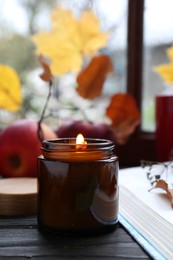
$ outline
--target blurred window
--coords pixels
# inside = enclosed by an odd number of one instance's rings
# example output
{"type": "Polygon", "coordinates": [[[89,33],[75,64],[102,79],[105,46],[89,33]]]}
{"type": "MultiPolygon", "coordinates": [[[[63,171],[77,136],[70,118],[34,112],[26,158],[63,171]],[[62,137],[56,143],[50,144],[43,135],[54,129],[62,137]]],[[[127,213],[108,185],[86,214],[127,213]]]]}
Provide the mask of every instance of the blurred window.
{"type": "MultiPolygon", "coordinates": [[[[0,63],[11,65],[19,74],[23,84],[24,103],[19,115],[16,117],[24,117],[29,116],[36,117],[40,115],[40,109],[42,106],[47,90],[39,78],[38,68],[40,67],[35,53],[33,44],[30,39],[31,34],[41,31],[45,31],[50,29],[50,14],[56,4],[58,4],[65,8],[71,9],[76,15],[80,15],[81,11],[89,8],[93,8],[100,21],[102,30],[110,33],[109,42],[105,52],[111,55],[116,74],[107,81],[104,87],[104,96],[108,97],[117,92],[126,92],[127,56],[126,50],[127,48],[127,27],[128,5],[128,0],[111,0],[107,1],[103,0],[72,0],[41,0],[37,1],[33,0],[1,0],[0,19],[0,34],[1,38],[0,47],[0,63]]],[[[1,119],[4,119],[8,124],[6,112],[0,110],[1,115],[1,119]]],[[[11,120],[11,113],[8,119],[11,120]]]]}
{"type": "Polygon", "coordinates": [[[173,7],[173,0],[145,0],[144,9],[144,31],[143,37],[144,41],[143,54],[143,78],[142,101],[142,130],[151,132],[155,132],[155,96],[162,93],[165,89],[164,83],[160,77],[153,71],[153,67],[160,64],[167,63],[168,59],[166,55],[166,50],[173,42],[173,17],[172,13],[173,7]]]}

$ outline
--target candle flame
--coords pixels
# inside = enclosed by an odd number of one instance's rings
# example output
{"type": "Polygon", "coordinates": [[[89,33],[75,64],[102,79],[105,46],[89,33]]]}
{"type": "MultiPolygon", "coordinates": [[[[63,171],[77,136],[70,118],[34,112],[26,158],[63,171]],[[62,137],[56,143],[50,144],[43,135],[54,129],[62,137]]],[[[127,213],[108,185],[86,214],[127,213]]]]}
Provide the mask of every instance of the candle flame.
{"type": "Polygon", "coordinates": [[[87,145],[87,143],[84,138],[82,134],[78,134],[76,140],[76,149],[85,149],[87,145]]]}

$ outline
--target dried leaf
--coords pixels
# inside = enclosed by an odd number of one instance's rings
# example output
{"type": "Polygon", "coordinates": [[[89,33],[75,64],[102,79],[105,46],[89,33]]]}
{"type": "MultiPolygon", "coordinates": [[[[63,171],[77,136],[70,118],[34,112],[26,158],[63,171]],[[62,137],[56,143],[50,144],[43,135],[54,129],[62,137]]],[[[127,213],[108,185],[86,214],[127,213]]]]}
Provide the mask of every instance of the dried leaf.
{"type": "Polygon", "coordinates": [[[159,182],[158,180],[156,184],[152,189],[151,187],[150,191],[156,188],[160,188],[164,190],[164,192],[165,190],[168,196],[171,201],[171,205],[173,208],[173,189],[171,189],[168,187],[168,183],[167,182],[163,180],[159,180],[159,182]]]}
{"type": "Polygon", "coordinates": [[[100,31],[100,24],[99,20],[95,15],[93,11],[89,10],[82,13],[78,20],[76,19],[73,13],[69,10],[64,9],[60,7],[56,7],[52,13],[51,17],[52,19],[52,30],[48,32],[41,32],[37,34],[32,37],[33,42],[36,44],[38,54],[42,53],[42,54],[50,59],[51,63],[51,70],[54,75],[62,75],[70,71],[75,73],[80,71],[83,64],[83,60],[84,56],[93,56],[98,50],[102,48],[107,44],[108,34],[100,31]]]}
{"type": "Polygon", "coordinates": [[[47,82],[47,81],[51,81],[53,76],[52,76],[50,68],[48,63],[47,63],[45,58],[41,55],[39,57],[39,61],[41,64],[44,70],[42,74],[40,76],[41,79],[47,82]]]}
{"type": "MultiPolygon", "coordinates": [[[[156,66],[153,68],[154,70],[163,80],[164,81],[169,84],[172,84],[173,82],[173,46],[172,46],[167,49],[167,56],[170,62],[169,63],[163,64],[156,66]]],[[[170,87],[172,88],[171,85],[170,87]]]]}
{"type": "Polygon", "coordinates": [[[110,103],[106,110],[106,114],[112,121],[112,129],[113,129],[116,140],[119,144],[124,144],[128,139],[130,135],[134,132],[135,128],[139,125],[140,121],[140,113],[137,107],[135,100],[130,94],[124,93],[118,93],[120,94],[115,94],[112,98],[110,103]]]}
{"type": "Polygon", "coordinates": [[[134,120],[130,118],[128,119],[127,119],[121,122],[119,125],[112,127],[115,138],[117,143],[121,145],[126,143],[129,137],[135,130],[138,125],[139,125],[140,121],[138,118],[138,120],[134,120]]]}
{"type": "Polygon", "coordinates": [[[88,55],[93,56],[97,51],[105,46],[106,46],[108,38],[108,33],[102,32],[101,33],[100,26],[100,20],[95,15],[93,11],[93,10],[90,9],[83,12],[79,20],[78,21],[78,27],[79,33],[81,40],[81,50],[83,51],[84,55],[88,55]]]}
{"type": "Polygon", "coordinates": [[[20,80],[15,70],[9,66],[0,64],[0,108],[9,110],[10,111],[17,111],[20,107],[22,100],[22,96],[21,85],[20,80]]]}
{"type": "Polygon", "coordinates": [[[166,52],[167,52],[167,56],[171,63],[172,61],[173,63],[173,46],[172,46],[168,48],[166,52]]]}
{"type": "Polygon", "coordinates": [[[107,106],[106,114],[112,121],[112,125],[115,126],[117,125],[123,121],[129,118],[136,119],[134,120],[139,119],[140,114],[138,109],[136,103],[135,99],[130,94],[126,93],[120,93],[113,95],[110,103],[108,107],[107,106]]]}
{"type": "Polygon", "coordinates": [[[87,67],[78,75],[77,79],[78,85],[77,90],[78,94],[84,98],[93,99],[101,95],[102,89],[108,73],[113,72],[113,66],[110,57],[106,55],[102,55],[94,57],[87,67]]]}
{"type": "Polygon", "coordinates": [[[159,74],[164,81],[169,84],[173,83],[173,63],[168,63],[170,64],[166,64],[160,65],[154,68],[154,71],[159,74]]]}

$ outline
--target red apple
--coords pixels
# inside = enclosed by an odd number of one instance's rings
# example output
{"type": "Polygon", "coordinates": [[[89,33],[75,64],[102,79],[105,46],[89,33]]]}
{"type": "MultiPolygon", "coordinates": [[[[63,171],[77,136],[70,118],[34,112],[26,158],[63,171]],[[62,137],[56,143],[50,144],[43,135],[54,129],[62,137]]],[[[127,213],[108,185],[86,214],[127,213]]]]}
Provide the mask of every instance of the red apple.
{"type": "Polygon", "coordinates": [[[58,129],[56,132],[59,138],[71,137],[75,137],[80,133],[86,138],[93,138],[106,139],[110,140],[114,142],[115,140],[114,135],[112,130],[107,124],[100,122],[95,123],[82,121],[83,120],[70,120],[72,121],[67,121],[62,124],[58,129]]]}
{"type": "MultiPolygon", "coordinates": [[[[4,129],[0,133],[0,174],[4,177],[36,177],[36,170],[37,162],[36,158],[41,154],[41,143],[38,138],[37,133],[38,125],[37,121],[29,119],[23,119],[15,122],[10,125],[4,129]]],[[[42,128],[44,135],[45,139],[56,138],[56,135],[46,124],[42,123],[42,128]]]]}

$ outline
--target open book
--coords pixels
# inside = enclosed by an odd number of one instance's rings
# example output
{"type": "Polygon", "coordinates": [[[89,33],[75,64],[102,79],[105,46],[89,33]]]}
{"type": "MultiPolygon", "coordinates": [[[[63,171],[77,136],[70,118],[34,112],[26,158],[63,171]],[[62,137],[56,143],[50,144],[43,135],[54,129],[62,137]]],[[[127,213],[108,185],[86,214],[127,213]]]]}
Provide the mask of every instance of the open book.
{"type": "Polygon", "coordinates": [[[119,220],[128,230],[131,234],[148,252],[154,259],[173,259],[173,209],[166,193],[166,192],[160,189],[155,189],[149,192],[148,191],[151,187],[150,183],[146,175],[146,170],[140,167],[133,167],[131,168],[123,169],[119,171],[120,198],[119,215],[119,220]]]}

